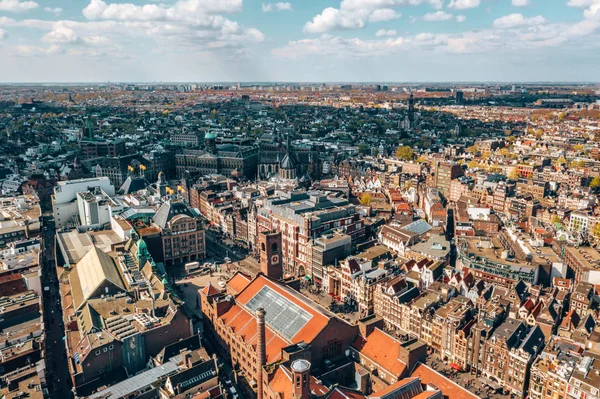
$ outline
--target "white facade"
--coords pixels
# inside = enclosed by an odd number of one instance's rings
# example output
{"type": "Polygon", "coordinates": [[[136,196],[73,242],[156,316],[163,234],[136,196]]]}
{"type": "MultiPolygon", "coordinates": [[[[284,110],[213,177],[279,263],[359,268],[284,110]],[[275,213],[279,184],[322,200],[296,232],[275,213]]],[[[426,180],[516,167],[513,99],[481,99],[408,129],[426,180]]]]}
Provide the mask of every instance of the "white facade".
{"type": "MultiPolygon", "coordinates": [[[[93,188],[99,187],[105,193],[109,196],[115,196],[115,190],[108,177],[100,177],[96,178],[80,179],[60,182],[54,187],[53,204],[53,210],[56,228],[62,228],[67,226],[68,224],[79,211],[77,200],[77,194],[81,192],[86,192],[93,188]]],[[[110,217],[107,221],[110,222],[110,217]]]]}

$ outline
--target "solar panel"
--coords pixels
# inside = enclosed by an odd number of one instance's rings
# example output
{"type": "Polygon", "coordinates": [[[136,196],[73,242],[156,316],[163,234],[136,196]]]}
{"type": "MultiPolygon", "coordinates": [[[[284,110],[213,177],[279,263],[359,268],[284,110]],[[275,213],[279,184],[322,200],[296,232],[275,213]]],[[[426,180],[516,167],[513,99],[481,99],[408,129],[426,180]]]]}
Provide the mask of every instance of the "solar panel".
{"type": "Polygon", "coordinates": [[[290,341],[298,332],[302,328],[303,328],[312,317],[310,313],[306,311],[268,286],[264,286],[247,302],[246,307],[253,312],[260,308],[264,308],[266,312],[265,320],[268,325],[290,341]]]}

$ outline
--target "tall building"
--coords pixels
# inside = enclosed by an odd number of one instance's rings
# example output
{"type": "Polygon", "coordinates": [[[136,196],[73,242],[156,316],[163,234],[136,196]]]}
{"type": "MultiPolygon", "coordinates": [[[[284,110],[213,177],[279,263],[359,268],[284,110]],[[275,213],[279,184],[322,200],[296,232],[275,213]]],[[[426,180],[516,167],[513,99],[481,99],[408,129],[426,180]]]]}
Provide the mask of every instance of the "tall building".
{"type": "Polygon", "coordinates": [[[435,186],[447,199],[450,192],[450,188],[451,180],[455,179],[463,175],[463,170],[460,165],[454,163],[444,162],[437,162],[435,170],[435,186]]]}
{"type": "Polygon", "coordinates": [[[458,104],[462,104],[464,101],[464,93],[461,91],[456,91],[455,100],[457,105],[458,104]]]}
{"type": "Polygon", "coordinates": [[[411,93],[409,98],[408,107],[408,119],[410,123],[410,128],[414,127],[415,117],[414,101],[414,97],[413,93],[411,93]]]}

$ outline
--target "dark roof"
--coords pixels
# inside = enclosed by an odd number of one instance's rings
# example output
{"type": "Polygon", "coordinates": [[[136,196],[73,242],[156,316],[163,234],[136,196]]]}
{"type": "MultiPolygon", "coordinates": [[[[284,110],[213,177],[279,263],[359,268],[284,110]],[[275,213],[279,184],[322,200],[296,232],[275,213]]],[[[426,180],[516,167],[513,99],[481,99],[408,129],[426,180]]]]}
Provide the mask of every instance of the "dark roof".
{"type": "Polygon", "coordinates": [[[179,341],[173,344],[165,346],[161,352],[157,356],[158,361],[162,364],[181,352],[181,350],[186,349],[192,351],[196,350],[201,348],[200,339],[200,335],[195,335],[188,338],[179,341]]]}
{"type": "Polygon", "coordinates": [[[532,329],[523,341],[520,348],[529,354],[533,356],[540,350],[544,343],[545,338],[543,333],[539,326],[532,327],[532,329]]]}
{"type": "Polygon", "coordinates": [[[120,189],[123,194],[128,194],[136,192],[147,188],[151,184],[143,177],[133,177],[129,176],[124,182],[120,189]]]}
{"type": "Polygon", "coordinates": [[[524,324],[520,321],[511,318],[507,318],[494,332],[493,335],[499,340],[505,340],[509,349],[515,347],[519,342],[519,336],[524,332],[525,328],[524,324]]]}
{"type": "Polygon", "coordinates": [[[290,155],[289,153],[285,155],[281,162],[280,167],[283,169],[287,169],[287,170],[296,168],[296,163],[290,155]]]}
{"type": "Polygon", "coordinates": [[[13,172],[11,169],[7,168],[0,168],[0,180],[2,180],[6,179],[9,175],[13,174],[13,172]]]}
{"type": "Polygon", "coordinates": [[[210,359],[186,370],[170,377],[171,384],[176,394],[180,394],[217,376],[217,372],[214,360],[210,359]]]}
{"type": "Polygon", "coordinates": [[[161,206],[155,215],[154,219],[154,223],[158,226],[162,228],[166,228],[169,221],[174,217],[182,214],[194,218],[195,216],[188,206],[183,203],[179,201],[175,202],[167,201],[161,206]]]}

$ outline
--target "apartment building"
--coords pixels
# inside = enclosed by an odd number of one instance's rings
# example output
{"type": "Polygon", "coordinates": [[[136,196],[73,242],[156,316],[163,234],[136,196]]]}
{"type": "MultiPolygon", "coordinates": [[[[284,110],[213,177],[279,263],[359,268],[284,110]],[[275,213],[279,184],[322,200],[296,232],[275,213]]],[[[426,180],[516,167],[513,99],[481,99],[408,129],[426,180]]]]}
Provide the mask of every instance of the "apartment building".
{"type": "Polygon", "coordinates": [[[153,225],[159,228],[162,244],[163,261],[168,266],[175,264],[185,263],[202,259],[206,256],[205,233],[197,216],[189,207],[179,200],[169,200],[163,203],[155,215],[153,225]]]}

